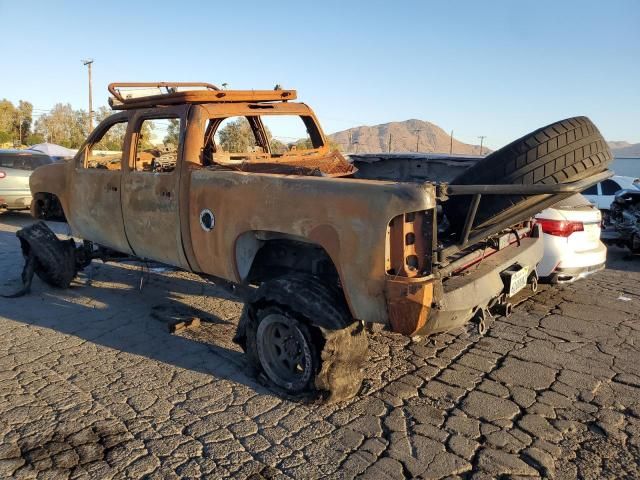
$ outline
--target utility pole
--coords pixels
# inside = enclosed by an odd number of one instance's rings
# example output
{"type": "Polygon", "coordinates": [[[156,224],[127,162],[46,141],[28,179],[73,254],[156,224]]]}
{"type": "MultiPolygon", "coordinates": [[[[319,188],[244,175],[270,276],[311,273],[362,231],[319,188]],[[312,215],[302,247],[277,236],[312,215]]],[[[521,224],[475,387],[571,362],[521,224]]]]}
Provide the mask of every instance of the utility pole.
{"type": "Polygon", "coordinates": [[[423,130],[421,129],[417,129],[413,132],[416,133],[416,154],[419,150],[419,139],[420,141],[419,133],[423,130]]]}
{"type": "Polygon", "coordinates": [[[450,137],[450,155],[452,154],[453,148],[453,136],[454,132],[452,129],[450,137]]]}
{"type": "Polygon", "coordinates": [[[392,139],[392,135],[389,131],[388,140],[388,153],[391,153],[391,145],[392,139]]]}
{"type": "Polygon", "coordinates": [[[353,142],[352,135],[353,132],[350,130],[349,129],[348,135],[349,143],[348,147],[348,151],[351,151],[352,146],[353,142]]]}
{"type": "Polygon", "coordinates": [[[95,61],[92,59],[85,59],[81,61],[84,63],[82,64],[88,67],[88,74],[89,96],[89,134],[93,129],[93,121],[92,98],[92,63],[95,61]]]}
{"type": "Polygon", "coordinates": [[[483,143],[484,138],[486,138],[486,136],[478,136],[478,139],[479,137],[481,141],[480,144],[480,155],[482,155],[483,143]]]}

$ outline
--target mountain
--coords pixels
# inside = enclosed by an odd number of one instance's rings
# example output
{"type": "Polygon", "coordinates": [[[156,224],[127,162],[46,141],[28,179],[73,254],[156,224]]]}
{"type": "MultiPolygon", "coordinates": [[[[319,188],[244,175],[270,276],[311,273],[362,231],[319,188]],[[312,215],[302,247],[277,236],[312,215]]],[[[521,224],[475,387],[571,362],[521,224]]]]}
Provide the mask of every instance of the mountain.
{"type": "MultiPolygon", "coordinates": [[[[330,134],[329,138],[334,142],[339,144],[346,153],[380,153],[389,151],[389,137],[391,137],[391,152],[416,152],[416,146],[419,152],[428,152],[449,153],[451,137],[440,127],[430,122],[414,119],[403,121],[370,126],[360,126],[330,134]]],[[[480,154],[480,146],[467,144],[454,139],[452,153],[457,154],[480,154]]],[[[485,154],[492,151],[484,146],[481,153],[485,154]]]]}
{"type": "Polygon", "coordinates": [[[640,143],[632,144],[628,142],[624,141],[609,141],[608,144],[615,158],[616,157],[640,157],[640,143]]]}

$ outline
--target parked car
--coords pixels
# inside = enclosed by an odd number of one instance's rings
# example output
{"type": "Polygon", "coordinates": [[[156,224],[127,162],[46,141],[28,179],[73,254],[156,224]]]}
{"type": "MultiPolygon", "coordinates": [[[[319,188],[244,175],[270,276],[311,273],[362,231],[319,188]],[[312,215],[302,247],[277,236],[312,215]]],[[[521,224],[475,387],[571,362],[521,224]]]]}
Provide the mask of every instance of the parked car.
{"type": "Polygon", "coordinates": [[[540,279],[551,283],[570,282],[586,276],[603,269],[606,261],[606,247],[600,239],[601,227],[601,212],[582,195],[578,194],[570,197],[536,215],[536,220],[542,228],[544,241],[544,255],[537,268],[540,279]]]}
{"type": "Polygon", "coordinates": [[[18,210],[30,209],[32,201],[32,197],[29,185],[29,179],[32,173],[37,167],[53,163],[53,161],[49,156],[36,152],[20,150],[0,150],[0,205],[7,209],[18,210]]]}
{"type": "Polygon", "coordinates": [[[616,192],[625,189],[635,190],[636,189],[640,190],[640,178],[636,178],[627,176],[614,176],[590,187],[581,193],[589,200],[596,205],[603,213],[603,218],[605,225],[609,223],[609,213],[611,204],[614,202],[616,192]]]}
{"type": "Polygon", "coordinates": [[[396,333],[412,336],[447,331],[474,319],[483,332],[485,315],[491,310],[507,315],[511,310],[510,298],[523,288],[537,285],[536,267],[543,254],[542,232],[531,216],[545,208],[609,176],[610,148],[588,117],[569,118],[541,128],[488,155],[449,181],[416,164],[406,170],[381,158],[371,170],[366,161],[349,163],[338,151],[332,151],[311,108],[295,101],[295,90],[222,90],[210,84],[110,84],[111,106],[118,111],[94,128],[73,161],[39,168],[29,181],[34,195],[54,195],[59,198],[74,236],[85,240],[82,246],[57,239],[42,221],[18,231],[26,261],[23,277],[26,290],[34,273],[53,286],[67,287],[78,271],[94,258],[121,258],[125,255],[151,259],[197,273],[244,296],[245,306],[234,340],[245,350],[249,365],[276,386],[292,394],[313,393],[332,400],[346,399],[359,392],[367,349],[366,323],[381,323],[396,333]],[[176,148],[167,153],[160,171],[146,170],[138,159],[151,137],[145,132],[165,124],[176,148]],[[298,149],[269,141],[280,121],[296,121],[308,136],[298,149]],[[116,169],[97,168],[91,159],[106,138],[122,158],[116,169]],[[251,140],[247,142],[227,142],[228,128],[246,124],[251,140]],[[167,92],[156,95],[133,96],[130,89],[147,90],[151,87],[167,92]]]}

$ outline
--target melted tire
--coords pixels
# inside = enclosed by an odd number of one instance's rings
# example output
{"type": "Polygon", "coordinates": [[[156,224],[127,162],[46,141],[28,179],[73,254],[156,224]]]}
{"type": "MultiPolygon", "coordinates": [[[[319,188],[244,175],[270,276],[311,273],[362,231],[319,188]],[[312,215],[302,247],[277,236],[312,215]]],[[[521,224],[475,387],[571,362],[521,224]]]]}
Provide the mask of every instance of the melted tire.
{"type": "Polygon", "coordinates": [[[321,283],[317,278],[309,275],[294,275],[267,281],[257,290],[253,299],[245,307],[234,341],[242,346],[246,353],[248,362],[256,374],[264,373],[257,351],[256,335],[263,312],[277,310],[290,317],[296,319],[306,325],[311,333],[314,345],[314,374],[304,389],[285,392],[290,395],[301,396],[312,394],[320,395],[325,401],[332,402],[347,400],[357,394],[362,384],[362,364],[366,358],[368,349],[368,342],[364,326],[359,322],[353,321],[346,306],[342,293],[321,283]]]}
{"type": "Polygon", "coordinates": [[[26,261],[31,256],[35,257],[35,274],[46,283],[56,288],[67,288],[77,273],[75,253],[75,242],[71,239],[64,241],[59,239],[44,222],[39,222],[19,230],[16,234],[20,241],[23,255],[26,261]]]}
{"type": "MultiPolygon", "coordinates": [[[[605,170],[612,159],[612,155],[606,142],[594,124],[586,117],[573,117],[548,125],[529,134],[492,153],[456,177],[451,183],[464,185],[481,184],[555,184],[576,181],[605,170]]],[[[499,222],[523,210],[538,200],[540,196],[529,197],[514,195],[483,195],[476,216],[474,227],[482,227],[499,222]]],[[[471,196],[452,196],[443,206],[448,219],[454,231],[459,233],[462,229],[471,200],[471,196]]]]}
{"type": "Polygon", "coordinates": [[[66,218],[63,209],[57,196],[51,194],[41,193],[36,193],[33,198],[31,203],[30,212],[32,217],[39,220],[47,220],[66,221],[66,218]]]}

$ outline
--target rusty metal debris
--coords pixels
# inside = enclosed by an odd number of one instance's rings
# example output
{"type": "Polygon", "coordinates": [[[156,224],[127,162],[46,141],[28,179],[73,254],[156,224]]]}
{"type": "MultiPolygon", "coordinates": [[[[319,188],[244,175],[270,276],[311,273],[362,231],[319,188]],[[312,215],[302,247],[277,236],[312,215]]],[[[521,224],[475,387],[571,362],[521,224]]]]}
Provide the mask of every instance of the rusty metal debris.
{"type": "Polygon", "coordinates": [[[200,318],[192,317],[193,318],[172,323],[169,326],[169,332],[173,334],[182,332],[187,329],[196,329],[200,327],[201,323],[200,318]]]}

